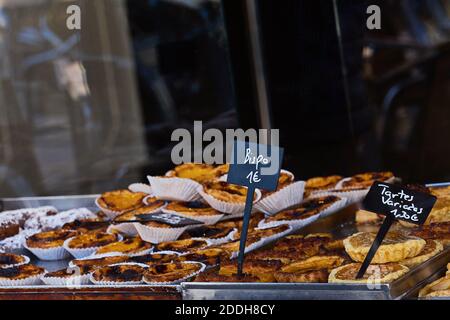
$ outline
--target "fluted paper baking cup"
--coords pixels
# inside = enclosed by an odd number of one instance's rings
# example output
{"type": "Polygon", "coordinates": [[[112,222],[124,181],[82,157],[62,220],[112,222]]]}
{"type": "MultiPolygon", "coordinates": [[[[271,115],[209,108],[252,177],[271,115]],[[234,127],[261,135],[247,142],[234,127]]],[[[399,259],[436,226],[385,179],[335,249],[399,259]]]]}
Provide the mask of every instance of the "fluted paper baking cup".
{"type": "Polygon", "coordinates": [[[45,276],[41,279],[46,285],[59,286],[66,286],[73,287],[81,285],[86,285],[90,283],[90,273],[82,275],[74,275],[67,277],[45,277],[45,276]]]}
{"type": "Polygon", "coordinates": [[[200,269],[197,271],[189,275],[171,282],[152,282],[145,279],[144,275],[143,280],[146,284],[154,286],[164,286],[178,284],[191,278],[197,275],[205,270],[206,266],[206,265],[200,262],[190,261],[184,261],[183,264],[196,264],[200,265],[200,269]]]}
{"type": "Polygon", "coordinates": [[[128,189],[133,192],[138,193],[138,192],[143,193],[150,195],[152,195],[153,194],[151,186],[147,184],[141,183],[133,183],[128,186],[128,189]]]}
{"type": "Polygon", "coordinates": [[[121,253],[114,252],[110,252],[110,253],[99,254],[95,254],[95,253],[89,256],[81,258],[79,258],[69,261],[68,266],[68,267],[72,268],[76,268],[78,266],[72,261],[76,260],[80,260],[82,261],[84,260],[99,259],[107,257],[123,256],[127,256],[125,254],[121,253]]]}
{"type": "Polygon", "coordinates": [[[99,201],[100,197],[97,197],[95,201],[96,206],[108,217],[108,219],[112,220],[122,213],[126,212],[124,211],[115,211],[104,208],[99,204],[99,201]]]}
{"type": "Polygon", "coordinates": [[[26,240],[25,240],[23,246],[41,260],[48,261],[52,261],[63,260],[70,257],[71,256],[69,252],[62,246],[55,247],[49,248],[36,248],[30,247],[26,244],[26,240]]]}
{"type": "Polygon", "coordinates": [[[188,215],[172,210],[162,209],[161,211],[164,213],[172,214],[195,220],[202,222],[206,225],[211,225],[215,224],[219,221],[220,221],[224,214],[212,215],[205,215],[201,216],[201,215],[196,216],[192,216],[188,215]]]}
{"type": "MultiPolygon", "coordinates": [[[[145,249],[137,252],[132,253],[128,253],[117,251],[112,251],[108,253],[111,253],[115,255],[113,256],[122,255],[126,255],[130,257],[139,256],[143,255],[150,254],[153,252],[153,247],[149,249],[145,249]]],[[[98,255],[97,251],[92,255],[98,255]]]]}
{"type": "MultiPolygon", "coordinates": [[[[145,214],[149,214],[158,213],[167,206],[168,203],[166,201],[163,205],[151,211],[146,211],[145,214]]],[[[144,205],[148,206],[149,205],[148,200],[150,198],[154,198],[153,194],[148,196],[146,196],[143,200],[144,205]]]]}
{"type": "Polygon", "coordinates": [[[337,196],[341,198],[346,198],[347,200],[347,204],[350,204],[362,201],[369,191],[369,187],[368,189],[354,190],[350,190],[342,189],[338,190],[320,191],[314,192],[311,194],[309,198],[319,197],[324,196],[337,196]]]}
{"type": "Polygon", "coordinates": [[[0,265],[0,269],[5,269],[9,268],[16,267],[27,264],[30,262],[30,258],[28,256],[24,255],[19,255],[25,260],[22,262],[13,264],[5,265],[0,265]]]}
{"type": "Polygon", "coordinates": [[[299,181],[290,184],[280,190],[273,193],[263,198],[255,204],[255,208],[260,211],[268,215],[272,215],[278,212],[298,204],[302,202],[305,186],[305,181],[299,181]]]}
{"type": "MultiPolygon", "coordinates": [[[[269,237],[266,237],[245,247],[244,253],[246,254],[260,248],[269,244],[289,234],[295,230],[292,226],[289,226],[289,228],[282,232],[276,234],[269,237]]],[[[231,255],[231,259],[237,258],[239,253],[239,251],[234,251],[231,255]]]]}
{"type": "Polygon", "coordinates": [[[138,223],[134,223],[136,229],[138,233],[142,240],[152,243],[157,244],[162,242],[171,241],[177,240],[186,229],[186,227],[176,228],[161,228],[151,227],[138,223]]]}
{"type": "Polygon", "coordinates": [[[152,189],[154,195],[159,198],[164,200],[179,201],[186,201],[186,202],[199,200],[200,196],[197,191],[200,184],[192,180],[184,178],[172,177],[167,177],[147,176],[152,189]]]}
{"type": "MultiPolygon", "coordinates": [[[[245,202],[239,203],[228,202],[217,199],[207,193],[203,191],[203,186],[198,187],[198,191],[201,196],[210,206],[218,211],[225,213],[232,214],[241,214],[243,215],[245,207],[245,202]]],[[[255,189],[255,199],[253,202],[253,204],[257,203],[261,198],[261,193],[259,189],[255,189]]],[[[252,212],[256,211],[256,207],[253,207],[252,212]]]]}
{"type": "Polygon", "coordinates": [[[196,239],[204,240],[208,240],[211,244],[212,245],[217,245],[229,242],[234,240],[234,236],[237,234],[238,230],[237,228],[234,228],[229,234],[223,237],[214,239],[212,238],[200,237],[196,239]]]}
{"type": "MultiPolygon", "coordinates": [[[[112,286],[130,286],[142,284],[143,282],[142,277],[140,281],[98,281],[94,279],[93,274],[94,273],[91,273],[89,278],[90,282],[97,285],[112,286]]],[[[135,265],[140,266],[144,268],[148,268],[149,266],[145,264],[130,262],[131,263],[125,262],[123,263],[118,263],[107,266],[109,267],[113,266],[126,265],[135,265]]]]}
{"type": "Polygon", "coordinates": [[[134,223],[120,223],[120,224],[113,225],[115,224],[109,226],[106,232],[109,233],[113,234],[119,232],[117,233],[123,234],[129,236],[134,236],[138,235],[138,233],[134,225],[134,223]]]}
{"type": "Polygon", "coordinates": [[[46,271],[41,274],[33,276],[28,277],[23,279],[18,279],[12,280],[4,278],[0,278],[0,287],[6,286],[11,287],[27,286],[40,284],[41,282],[42,277],[46,274],[46,271]]]}
{"type": "Polygon", "coordinates": [[[290,226],[295,230],[297,230],[311,223],[316,221],[320,217],[320,213],[318,213],[314,215],[305,219],[291,220],[287,220],[273,221],[267,222],[266,219],[261,220],[258,225],[258,228],[263,229],[265,229],[279,226],[284,224],[288,224],[290,226]]]}
{"type": "MultiPolygon", "coordinates": [[[[68,244],[73,238],[73,237],[68,239],[64,242],[63,246],[71,255],[77,259],[84,258],[93,255],[101,246],[85,248],[70,248],[68,244]]],[[[116,236],[119,238],[115,241],[120,241],[124,238],[120,234],[116,236]]]]}

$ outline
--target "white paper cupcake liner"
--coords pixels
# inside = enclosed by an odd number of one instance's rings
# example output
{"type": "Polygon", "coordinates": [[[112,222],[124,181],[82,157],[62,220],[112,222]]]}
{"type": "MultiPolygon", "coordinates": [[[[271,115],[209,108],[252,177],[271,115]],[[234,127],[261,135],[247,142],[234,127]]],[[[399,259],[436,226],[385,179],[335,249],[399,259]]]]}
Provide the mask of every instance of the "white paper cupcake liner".
{"type": "MultiPolygon", "coordinates": [[[[153,247],[149,249],[145,249],[134,253],[126,253],[117,251],[111,252],[107,252],[115,255],[113,256],[122,255],[126,255],[130,257],[139,256],[153,253],[153,247]]],[[[97,255],[97,253],[92,254],[95,255],[97,255]]]]}
{"type": "Polygon", "coordinates": [[[128,186],[128,189],[133,192],[137,193],[139,192],[151,195],[153,194],[151,186],[147,184],[141,183],[133,183],[128,186]]]}
{"type": "Polygon", "coordinates": [[[27,286],[40,284],[41,282],[42,277],[46,274],[46,272],[42,272],[44,273],[38,275],[29,277],[24,279],[21,279],[11,280],[3,278],[4,279],[0,279],[0,287],[6,287],[6,286],[10,287],[27,286]]]}
{"type": "MultiPolygon", "coordinates": [[[[232,214],[241,214],[243,215],[245,207],[245,202],[241,203],[236,203],[228,202],[217,199],[203,191],[203,185],[198,188],[199,193],[202,197],[210,206],[218,211],[225,213],[232,214]]],[[[255,199],[253,202],[253,206],[261,199],[261,193],[259,189],[255,189],[255,199]]],[[[255,206],[252,207],[252,212],[256,211],[255,206]]]]}
{"type": "Polygon", "coordinates": [[[72,268],[76,268],[78,266],[72,261],[77,260],[83,260],[100,259],[106,257],[122,256],[126,256],[126,255],[119,253],[115,252],[111,252],[109,253],[99,254],[95,254],[95,253],[89,256],[81,258],[77,258],[68,262],[68,267],[72,268]]]}
{"type": "Polygon", "coordinates": [[[208,240],[211,244],[212,245],[217,245],[229,242],[234,240],[234,236],[237,234],[238,230],[237,228],[234,228],[229,234],[223,237],[215,239],[211,238],[201,237],[203,238],[198,238],[196,239],[204,240],[208,240]]]}
{"type": "MultiPolygon", "coordinates": [[[[167,205],[167,202],[165,202],[162,206],[157,208],[154,210],[146,212],[146,214],[151,214],[161,212],[163,208],[164,209],[167,205]]],[[[150,195],[148,196],[146,196],[143,200],[144,205],[149,205],[148,200],[149,198],[153,198],[155,196],[150,195]]]]}
{"type": "MultiPolygon", "coordinates": [[[[68,244],[73,238],[73,237],[66,240],[63,245],[64,249],[68,251],[71,255],[77,259],[84,258],[95,254],[95,253],[101,246],[85,248],[69,248],[68,244]]],[[[120,241],[124,238],[120,235],[118,235],[118,237],[117,241],[120,241]]]]}
{"type": "Polygon", "coordinates": [[[347,204],[350,204],[362,201],[369,191],[369,189],[353,190],[347,190],[343,189],[341,190],[331,190],[327,191],[313,192],[310,196],[310,198],[333,195],[331,196],[337,196],[341,198],[346,198],[347,200],[347,204]]]}
{"type": "Polygon", "coordinates": [[[48,261],[52,261],[63,260],[70,257],[71,256],[69,252],[62,246],[50,248],[36,248],[30,247],[26,244],[25,240],[23,246],[41,260],[48,261]]]}
{"type": "Polygon", "coordinates": [[[24,261],[19,263],[0,266],[0,269],[5,269],[9,268],[16,267],[27,264],[30,262],[30,258],[28,256],[24,255],[20,255],[24,260],[24,261]]]}
{"type": "Polygon", "coordinates": [[[147,284],[153,286],[164,286],[178,284],[187,280],[197,275],[205,270],[206,266],[206,265],[200,262],[190,261],[184,261],[183,263],[197,264],[201,266],[199,270],[189,275],[171,282],[153,282],[147,281],[143,276],[143,281],[147,284]]]}
{"type": "MultiPolygon", "coordinates": [[[[276,234],[269,237],[263,238],[260,240],[245,247],[244,254],[246,254],[269,244],[289,234],[295,230],[292,226],[289,226],[289,228],[282,232],[276,234]]],[[[234,259],[238,257],[239,251],[236,251],[231,254],[231,259],[234,259]]]]}
{"type": "Polygon", "coordinates": [[[82,285],[86,285],[90,283],[90,273],[86,274],[80,275],[75,275],[68,277],[42,277],[42,282],[43,282],[47,285],[57,286],[72,287],[76,287],[82,285]]]}
{"type": "Polygon", "coordinates": [[[181,201],[195,201],[200,199],[200,196],[197,191],[200,184],[192,180],[183,178],[173,177],[167,178],[152,176],[147,176],[148,179],[154,194],[157,197],[164,200],[181,201]]]}
{"type": "Polygon", "coordinates": [[[156,244],[161,242],[172,241],[177,240],[186,229],[186,227],[176,228],[159,228],[146,226],[142,224],[138,223],[133,223],[138,233],[142,240],[152,243],[156,244]]]}
{"type": "Polygon", "coordinates": [[[138,233],[134,225],[134,223],[122,223],[118,224],[113,224],[109,226],[106,232],[112,234],[117,232],[128,236],[134,236],[138,235],[138,233]]]}
{"type": "Polygon", "coordinates": [[[305,181],[299,181],[290,184],[278,191],[267,196],[262,198],[259,202],[255,204],[255,208],[260,211],[268,215],[272,215],[278,212],[298,204],[303,201],[303,197],[305,186],[305,181]]]}
{"type": "Polygon", "coordinates": [[[104,208],[99,204],[99,201],[100,197],[99,197],[95,200],[95,204],[108,218],[108,219],[112,220],[113,219],[125,211],[115,211],[104,208]]]}
{"type": "MultiPolygon", "coordinates": [[[[94,279],[93,274],[94,273],[91,273],[89,278],[90,282],[97,285],[112,286],[129,286],[138,285],[143,283],[143,280],[137,281],[98,281],[94,279]]],[[[110,265],[107,267],[122,265],[135,265],[140,266],[144,268],[148,268],[149,266],[145,264],[137,263],[132,263],[134,262],[129,263],[125,262],[126,263],[118,263],[110,265]]]]}
{"type": "Polygon", "coordinates": [[[187,218],[195,220],[202,222],[206,225],[211,225],[215,224],[219,221],[221,220],[224,215],[225,214],[214,215],[194,216],[187,215],[173,210],[168,210],[163,208],[161,211],[164,213],[173,214],[181,216],[187,218]]]}

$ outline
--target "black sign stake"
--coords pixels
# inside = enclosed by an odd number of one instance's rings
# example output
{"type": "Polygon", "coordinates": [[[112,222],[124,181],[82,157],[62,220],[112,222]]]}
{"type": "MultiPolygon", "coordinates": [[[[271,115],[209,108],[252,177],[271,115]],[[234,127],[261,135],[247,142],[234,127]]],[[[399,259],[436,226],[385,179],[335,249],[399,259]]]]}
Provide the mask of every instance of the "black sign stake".
{"type": "Polygon", "coordinates": [[[244,256],[248,230],[249,222],[250,220],[253,202],[254,194],[255,189],[252,187],[248,187],[247,193],[244,213],[242,230],[241,233],[239,250],[238,261],[238,276],[241,276],[242,274],[244,260],[245,254],[244,256]]]}
{"type": "Polygon", "coordinates": [[[392,216],[387,216],[384,221],[378,232],[376,237],[367,255],[364,260],[360,269],[358,272],[356,279],[360,279],[363,277],[369,266],[378,249],[389,230],[395,220],[392,216]]]}

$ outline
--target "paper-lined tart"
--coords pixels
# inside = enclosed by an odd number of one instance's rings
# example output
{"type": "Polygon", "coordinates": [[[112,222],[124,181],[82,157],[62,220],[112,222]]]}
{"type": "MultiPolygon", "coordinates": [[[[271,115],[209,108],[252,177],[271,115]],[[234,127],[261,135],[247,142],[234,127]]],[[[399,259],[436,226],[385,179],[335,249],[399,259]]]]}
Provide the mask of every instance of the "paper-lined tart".
{"type": "Polygon", "coordinates": [[[166,213],[171,213],[175,214],[192,219],[203,222],[207,225],[211,225],[216,223],[222,218],[224,214],[216,210],[204,202],[196,201],[190,202],[172,202],[167,205],[162,211],[166,213]]]}
{"type": "Polygon", "coordinates": [[[186,230],[180,237],[180,240],[193,238],[200,239],[204,239],[209,241],[213,244],[220,244],[232,240],[237,232],[237,228],[229,227],[218,227],[214,226],[203,226],[196,228],[186,230]]]}
{"type": "Polygon", "coordinates": [[[276,281],[280,283],[327,283],[328,281],[329,274],[328,270],[324,269],[322,270],[315,270],[303,272],[304,271],[296,272],[286,272],[278,271],[274,273],[274,277],[276,281]]]}
{"type": "Polygon", "coordinates": [[[133,285],[142,283],[142,278],[144,273],[146,269],[146,266],[136,264],[132,263],[123,263],[104,267],[96,269],[91,275],[90,280],[92,282],[95,284],[110,285],[133,285]]]}
{"type": "Polygon", "coordinates": [[[97,219],[89,219],[85,220],[76,220],[72,222],[64,224],[62,228],[64,230],[71,230],[76,231],[80,233],[83,233],[93,231],[106,231],[110,223],[109,221],[104,221],[97,219]]]}
{"type": "MultiPolygon", "coordinates": [[[[421,238],[405,235],[399,232],[389,232],[384,239],[373,258],[372,263],[376,264],[392,262],[398,262],[419,255],[425,246],[426,242],[421,238]]],[[[376,235],[377,234],[361,232],[353,235],[345,239],[344,242],[345,250],[354,261],[363,262],[367,254],[375,239],[376,235]]]]}
{"type": "Polygon", "coordinates": [[[196,275],[204,270],[205,266],[204,264],[190,261],[191,262],[175,262],[171,263],[159,264],[150,265],[148,269],[145,271],[143,279],[148,284],[158,285],[171,284],[179,283],[180,282],[196,275]]]}
{"type": "Polygon", "coordinates": [[[410,235],[419,237],[425,239],[436,240],[442,243],[446,247],[450,246],[450,222],[443,223],[433,223],[429,225],[424,225],[417,229],[411,231],[410,235]]]}
{"type": "Polygon", "coordinates": [[[429,216],[426,221],[426,224],[434,223],[449,222],[450,222],[450,196],[447,196],[443,197],[438,197],[436,202],[429,216]]]}
{"type": "Polygon", "coordinates": [[[273,226],[286,223],[296,225],[314,221],[315,219],[319,218],[319,214],[334,204],[341,200],[341,198],[334,196],[326,196],[322,197],[312,198],[307,200],[295,207],[291,209],[285,210],[273,215],[268,217],[261,221],[259,225],[260,227],[273,226]]]}
{"type": "Polygon", "coordinates": [[[0,268],[7,268],[14,267],[26,264],[30,262],[30,260],[27,256],[14,254],[8,253],[0,253],[0,268]]]}
{"type": "Polygon", "coordinates": [[[102,232],[89,232],[67,239],[64,243],[64,248],[71,254],[76,258],[82,258],[88,256],[92,254],[101,247],[118,241],[120,239],[119,235],[102,232]]]}
{"type": "Polygon", "coordinates": [[[335,268],[340,266],[346,261],[342,257],[338,256],[319,255],[317,256],[313,256],[304,260],[297,261],[285,266],[280,270],[283,272],[293,273],[296,272],[304,272],[316,270],[321,270],[325,269],[330,271],[335,268]]]}
{"type": "MultiPolygon", "coordinates": [[[[242,214],[244,210],[247,193],[247,188],[245,187],[227,183],[223,181],[212,181],[204,184],[198,188],[198,191],[204,200],[212,207],[220,212],[231,214],[242,214]]],[[[254,194],[254,203],[258,201],[261,197],[261,192],[257,189],[254,194]]]]}
{"type": "Polygon", "coordinates": [[[66,240],[79,234],[75,231],[62,229],[60,230],[50,231],[37,233],[27,238],[24,245],[30,251],[40,259],[43,260],[61,260],[66,258],[71,255],[64,249],[63,245],[66,240]]]}
{"type": "Polygon", "coordinates": [[[375,264],[369,265],[368,269],[364,275],[361,279],[356,279],[357,274],[362,264],[356,263],[352,263],[337,268],[332,270],[329,276],[328,282],[333,283],[389,283],[399,278],[408,272],[409,270],[407,267],[397,263],[379,264],[375,264]]]}
{"type": "Polygon", "coordinates": [[[343,177],[338,175],[331,175],[333,176],[320,177],[316,177],[306,180],[305,189],[305,191],[309,193],[315,191],[333,189],[336,185],[337,183],[343,179],[343,177]]]}
{"type": "Polygon", "coordinates": [[[127,238],[123,240],[111,243],[101,247],[96,250],[95,254],[101,254],[115,252],[130,255],[137,255],[149,253],[152,251],[153,246],[149,243],[144,241],[139,237],[133,237],[131,238],[127,238]]]}
{"type": "Polygon", "coordinates": [[[168,263],[173,262],[173,261],[178,259],[179,255],[179,253],[175,252],[163,251],[159,251],[161,252],[157,252],[145,255],[136,256],[130,257],[129,261],[132,262],[146,264],[150,265],[155,264],[168,263]]]}
{"type": "Polygon", "coordinates": [[[115,218],[119,214],[131,210],[136,209],[143,206],[143,199],[148,195],[141,192],[136,193],[129,190],[123,189],[125,190],[119,190],[107,192],[103,193],[100,197],[96,199],[96,204],[110,219],[115,218]]]}
{"type": "Polygon", "coordinates": [[[39,283],[41,278],[46,272],[45,268],[38,267],[34,265],[28,264],[17,266],[9,268],[0,268],[0,286],[17,286],[34,285],[39,283]]]}
{"type": "Polygon", "coordinates": [[[170,241],[174,241],[178,239],[181,235],[187,228],[186,226],[182,227],[174,227],[170,224],[156,221],[148,221],[141,223],[134,223],[134,227],[135,227],[141,239],[147,242],[155,244],[170,241]]]}
{"type": "Polygon", "coordinates": [[[186,239],[184,240],[180,240],[160,243],[155,246],[158,251],[169,251],[182,252],[180,253],[186,252],[190,252],[193,250],[202,248],[206,247],[211,244],[209,242],[205,240],[190,239],[186,239]]]}
{"type": "Polygon", "coordinates": [[[440,242],[433,240],[426,240],[426,244],[423,249],[417,256],[400,261],[399,263],[408,267],[408,268],[412,268],[428,260],[439,253],[439,252],[443,251],[443,246],[440,242]]]}
{"type": "Polygon", "coordinates": [[[218,248],[207,248],[205,249],[199,249],[195,250],[190,253],[179,256],[177,260],[180,261],[196,261],[204,263],[205,265],[212,266],[219,264],[222,260],[230,258],[228,254],[223,250],[218,248]]]}
{"type": "MultiPolygon", "coordinates": [[[[256,277],[262,282],[274,282],[275,280],[274,273],[280,269],[281,265],[281,261],[271,260],[272,261],[264,260],[246,260],[243,266],[243,273],[251,275],[256,277]]],[[[228,261],[221,264],[219,271],[219,275],[228,276],[237,275],[237,261],[228,261]]]]}
{"type": "Polygon", "coordinates": [[[69,266],[70,267],[88,268],[90,270],[94,270],[99,267],[104,266],[120,263],[127,262],[129,259],[129,257],[125,255],[121,255],[105,254],[106,255],[101,255],[89,257],[85,258],[77,259],[70,261],[69,266]]]}
{"type": "Polygon", "coordinates": [[[142,207],[125,212],[121,214],[120,214],[113,219],[114,222],[124,222],[138,220],[140,215],[143,215],[156,213],[160,211],[166,204],[166,202],[152,197],[151,199],[147,200],[147,204],[143,205],[142,207]]]}
{"type": "Polygon", "coordinates": [[[266,197],[276,192],[293,183],[295,178],[293,174],[290,172],[285,170],[281,170],[280,173],[278,181],[277,190],[273,191],[262,190],[261,193],[262,198],[266,197]]]}
{"type": "Polygon", "coordinates": [[[88,284],[91,270],[91,268],[87,267],[70,267],[52,272],[47,273],[42,277],[42,281],[47,285],[68,286],[76,286],[88,284]]]}
{"type": "Polygon", "coordinates": [[[369,172],[355,175],[342,181],[337,185],[342,189],[368,188],[370,188],[375,181],[390,182],[394,180],[394,174],[391,172],[369,172]]]}
{"type": "Polygon", "coordinates": [[[218,179],[228,171],[228,165],[217,166],[200,163],[187,163],[178,166],[171,170],[166,175],[170,177],[176,177],[190,179],[195,181],[201,183],[218,179]]]}
{"type": "Polygon", "coordinates": [[[198,190],[200,183],[191,179],[174,176],[149,176],[147,177],[152,188],[153,194],[160,199],[166,200],[177,201],[195,201],[200,199],[200,194],[199,196],[198,190]]]}

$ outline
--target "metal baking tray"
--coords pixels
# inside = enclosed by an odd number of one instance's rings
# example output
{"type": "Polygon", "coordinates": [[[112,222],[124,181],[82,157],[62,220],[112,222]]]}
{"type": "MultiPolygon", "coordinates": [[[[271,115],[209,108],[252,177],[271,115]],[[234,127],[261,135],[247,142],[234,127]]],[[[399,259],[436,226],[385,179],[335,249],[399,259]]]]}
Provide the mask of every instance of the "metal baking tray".
{"type": "MultiPolygon", "coordinates": [[[[131,296],[144,298],[180,298],[181,285],[153,286],[144,284],[131,286],[117,286],[81,285],[77,287],[59,286],[50,286],[42,284],[32,286],[0,287],[0,299],[7,297],[22,296],[28,296],[33,297],[37,294],[43,294],[52,298],[53,295],[59,298],[63,296],[71,296],[75,293],[80,296],[87,296],[97,298],[113,295],[124,298],[131,296]]],[[[99,195],[75,195],[71,196],[32,197],[14,198],[6,198],[0,199],[0,211],[11,210],[44,206],[53,206],[60,211],[84,207],[89,209],[94,212],[98,210],[94,201],[99,195]]],[[[44,268],[50,272],[62,269],[68,266],[68,262],[72,259],[53,261],[43,261],[38,259],[32,254],[24,250],[15,253],[25,254],[30,257],[32,263],[44,268]]]]}
{"type": "MultiPolygon", "coordinates": [[[[374,299],[381,300],[389,300],[407,298],[412,296],[411,292],[417,291],[417,286],[443,268],[450,260],[450,247],[438,255],[409,271],[406,275],[391,283],[368,286],[367,284],[307,283],[240,283],[188,282],[182,283],[182,291],[183,299],[190,300],[209,300],[213,299],[222,300],[256,299],[261,300],[370,300],[374,299]]],[[[327,232],[332,233],[337,237],[345,237],[359,231],[354,222],[355,212],[359,208],[359,204],[353,204],[329,216],[319,220],[301,229],[298,233],[303,234],[327,232]]]]}

